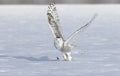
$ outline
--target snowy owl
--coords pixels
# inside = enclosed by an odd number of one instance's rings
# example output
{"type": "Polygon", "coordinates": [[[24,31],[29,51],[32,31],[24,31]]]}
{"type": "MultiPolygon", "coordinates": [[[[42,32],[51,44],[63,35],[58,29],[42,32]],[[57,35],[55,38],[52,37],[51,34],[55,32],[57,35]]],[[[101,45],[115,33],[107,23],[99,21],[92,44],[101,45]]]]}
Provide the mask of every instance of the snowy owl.
{"type": "Polygon", "coordinates": [[[65,61],[71,61],[72,60],[71,51],[74,46],[73,45],[72,41],[75,39],[76,35],[79,35],[77,34],[85,28],[89,26],[87,25],[90,25],[91,22],[95,19],[96,15],[94,15],[92,19],[87,23],[81,27],[72,34],[71,35],[67,40],[65,40],[62,34],[59,25],[60,27],[60,22],[59,17],[57,11],[57,10],[54,3],[53,3],[49,5],[48,8],[47,12],[49,27],[50,27],[55,40],[54,39],[54,44],[55,48],[59,50],[63,53],[63,57],[65,61]]]}

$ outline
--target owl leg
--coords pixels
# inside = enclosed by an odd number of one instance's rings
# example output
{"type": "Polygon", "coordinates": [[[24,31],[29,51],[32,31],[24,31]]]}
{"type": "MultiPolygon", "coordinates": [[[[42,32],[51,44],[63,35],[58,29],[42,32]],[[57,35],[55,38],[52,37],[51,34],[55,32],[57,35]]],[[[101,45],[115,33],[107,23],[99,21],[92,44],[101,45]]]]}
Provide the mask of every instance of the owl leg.
{"type": "Polygon", "coordinates": [[[68,53],[64,53],[63,57],[65,61],[71,61],[72,59],[71,52],[66,52],[68,53]]]}

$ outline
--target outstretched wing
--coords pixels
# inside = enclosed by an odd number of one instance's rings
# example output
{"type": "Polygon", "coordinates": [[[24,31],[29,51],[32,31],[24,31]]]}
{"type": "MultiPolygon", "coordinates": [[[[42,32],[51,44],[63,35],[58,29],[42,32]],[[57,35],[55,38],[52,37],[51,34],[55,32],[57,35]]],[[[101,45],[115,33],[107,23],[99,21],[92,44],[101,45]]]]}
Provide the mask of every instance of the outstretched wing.
{"type": "Polygon", "coordinates": [[[62,38],[63,40],[63,37],[60,30],[60,24],[59,19],[56,8],[54,4],[50,4],[48,7],[47,14],[48,18],[49,26],[50,27],[52,32],[55,39],[58,38],[62,38]]]}
{"type": "Polygon", "coordinates": [[[81,32],[90,25],[95,18],[96,18],[97,14],[95,14],[90,21],[83,26],[81,27],[72,34],[65,42],[65,44],[66,44],[70,43],[72,46],[72,43],[75,39],[77,36],[79,32],[81,32]]]}

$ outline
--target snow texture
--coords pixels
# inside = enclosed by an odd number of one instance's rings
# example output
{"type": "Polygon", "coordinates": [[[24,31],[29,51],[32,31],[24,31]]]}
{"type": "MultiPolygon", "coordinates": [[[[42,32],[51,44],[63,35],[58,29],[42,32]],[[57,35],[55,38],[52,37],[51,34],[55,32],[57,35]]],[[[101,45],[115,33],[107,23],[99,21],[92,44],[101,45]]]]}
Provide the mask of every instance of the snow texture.
{"type": "Polygon", "coordinates": [[[47,9],[47,5],[0,5],[0,76],[120,76],[120,9],[120,5],[57,5],[58,13],[60,17],[61,27],[61,29],[66,40],[68,36],[78,28],[83,25],[90,20],[92,16],[97,12],[98,16],[88,28],[82,32],[80,34],[75,44],[75,48],[72,51],[73,61],[69,62],[65,61],[63,61],[62,55],[59,51],[54,48],[54,42],[52,34],[50,29],[48,26],[47,16],[46,13],[47,9]],[[60,60],[57,60],[56,56],[60,58],[60,60]]]}

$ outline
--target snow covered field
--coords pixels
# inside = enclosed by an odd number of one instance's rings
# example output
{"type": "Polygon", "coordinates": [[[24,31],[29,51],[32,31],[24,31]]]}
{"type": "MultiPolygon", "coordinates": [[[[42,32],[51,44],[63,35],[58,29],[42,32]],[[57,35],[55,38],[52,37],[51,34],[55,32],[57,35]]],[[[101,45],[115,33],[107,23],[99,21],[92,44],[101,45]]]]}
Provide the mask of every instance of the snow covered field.
{"type": "Polygon", "coordinates": [[[72,52],[73,60],[74,61],[69,62],[63,61],[62,55],[59,51],[54,48],[53,41],[53,37],[51,31],[48,26],[47,17],[46,15],[47,5],[0,5],[0,76],[120,76],[120,5],[57,5],[58,13],[60,17],[61,24],[61,28],[66,39],[72,32],[73,32],[78,28],[83,25],[90,20],[91,17],[97,12],[98,16],[93,22],[90,27],[88,27],[85,31],[80,33],[79,38],[75,44],[75,47],[72,52]],[[56,57],[60,57],[60,61],[56,61],[56,57]]]}

